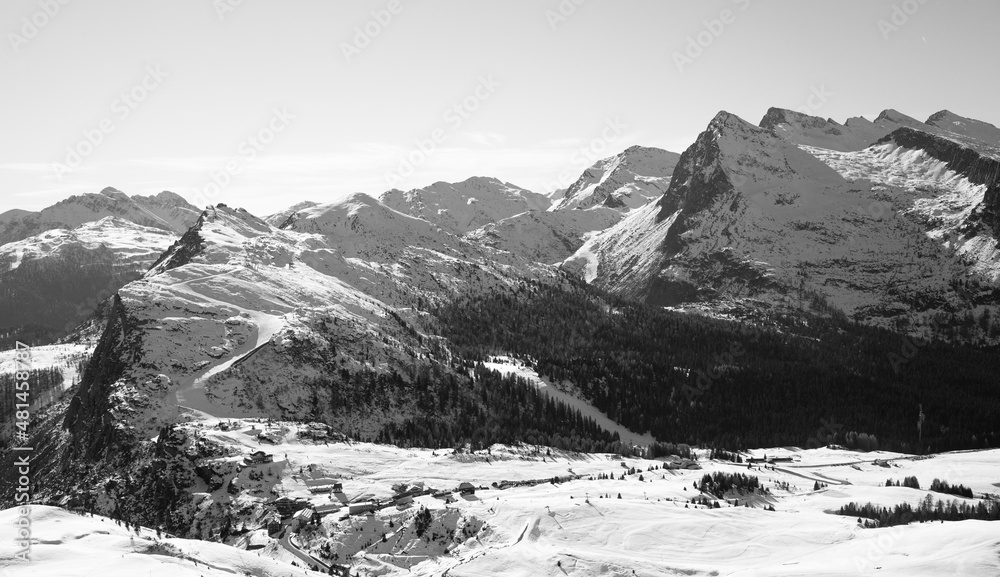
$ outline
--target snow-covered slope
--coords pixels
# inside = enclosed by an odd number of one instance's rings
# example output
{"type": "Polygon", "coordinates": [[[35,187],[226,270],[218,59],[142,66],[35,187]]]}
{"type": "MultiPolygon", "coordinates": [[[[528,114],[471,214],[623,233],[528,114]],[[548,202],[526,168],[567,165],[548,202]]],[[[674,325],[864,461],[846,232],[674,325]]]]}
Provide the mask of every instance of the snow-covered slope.
{"type": "Polygon", "coordinates": [[[138,196],[130,197],[119,191],[109,187],[98,193],[90,193],[71,197],[39,212],[13,210],[0,214],[0,245],[19,240],[53,229],[72,229],[82,224],[103,219],[110,216],[126,220],[138,225],[181,234],[196,221],[201,211],[174,193],[163,192],[155,196],[138,196]]]}
{"type": "MultiPolygon", "coordinates": [[[[320,575],[315,572],[308,572],[286,561],[217,543],[164,537],[151,528],[127,529],[111,518],[75,513],[57,507],[33,506],[31,512],[33,544],[29,561],[14,560],[16,550],[7,539],[0,547],[0,575],[7,577],[30,575],[42,577],[84,577],[98,574],[108,577],[158,576],[163,577],[230,577],[234,575],[287,576],[320,575]]],[[[17,518],[17,509],[0,510],[0,522],[11,527],[17,518]]]]}
{"type": "MultiPolygon", "coordinates": [[[[316,506],[341,507],[312,525],[281,524],[295,546],[325,565],[350,566],[352,574],[364,576],[598,576],[723,575],[828,577],[851,575],[992,577],[1000,572],[1000,523],[974,520],[922,523],[884,528],[863,528],[856,518],[831,513],[850,502],[917,506],[926,499],[949,501],[955,497],[920,489],[884,486],[886,480],[914,476],[924,488],[935,478],[969,486],[977,498],[957,500],[980,504],[985,494],[996,494],[995,473],[1000,463],[999,451],[956,452],[917,457],[886,452],[860,453],[836,449],[757,449],[742,456],[790,458],[790,462],[765,467],[710,460],[703,450],[690,470],[673,457],[652,460],[605,454],[584,455],[530,446],[497,446],[475,453],[308,440],[301,424],[244,420],[223,431],[219,420],[182,426],[183,433],[219,449],[219,456],[201,459],[206,469],[227,470],[226,477],[253,487],[273,487],[274,493],[249,491],[233,497],[248,512],[280,495],[316,506]],[[704,474],[741,474],[758,478],[760,491],[731,491],[720,498],[695,489],[704,474]],[[451,498],[417,494],[410,505],[392,506],[390,500],[400,485],[442,492],[451,498]],[[346,517],[348,503],[379,499],[386,505],[371,514],[346,517]],[[308,481],[333,478],[344,484],[341,494],[313,493],[308,481]],[[270,427],[287,432],[276,445],[257,442],[255,433],[270,427]],[[274,464],[244,466],[242,460],[258,449],[274,456],[274,464]],[[477,487],[474,495],[461,495],[455,490],[464,481],[477,487]],[[418,535],[418,513],[426,507],[427,531],[418,535]],[[719,507],[693,503],[697,496],[719,507]]],[[[11,576],[86,577],[97,568],[106,576],[320,575],[301,570],[302,562],[289,551],[289,540],[255,530],[263,520],[245,515],[232,524],[253,532],[228,538],[230,545],[157,536],[150,528],[129,531],[106,517],[78,515],[55,507],[32,507],[32,562],[13,560],[16,548],[10,539],[0,542],[0,573],[11,576]],[[252,533],[261,549],[245,551],[252,533]]],[[[225,520],[205,516],[206,532],[218,531],[225,520]]],[[[7,527],[16,520],[16,509],[0,511],[0,521],[7,527]]],[[[203,504],[226,494],[222,489],[203,495],[203,504]]]]}
{"type": "Polygon", "coordinates": [[[429,221],[452,233],[462,234],[490,223],[530,210],[546,210],[551,202],[549,198],[491,177],[473,177],[458,183],[437,182],[427,187],[408,191],[393,189],[382,194],[379,201],[400,212],[429,221]]]}
{"type": "Polygon", "coordinates": [[[622,212],[602,206],[596,206],[587,210],[527,211],[481,227],[466,234],[465,239],[521,256],[533,261],[550,264],[560,262],[577,251],[592,233],[606,229],[621,220],[622,212]]]}
{"type": "Polygon", "coordinates": [[[264,217],[264,221],[273,226],[279,227],[291,216],[300,211],[317,206],[322,203],[311,201],[303,201],[271,215],[264,217]]]}
{"type": "Polygon", "coordinates": [[[619,154],[599,161],[589,168],[563,193],[561,198],[549,209],[553,211],[578,208],[583,209],[600,206],[621,210],[629,210],[639,207],[660,196],[668,187],[673,170],[679,159],[679,154],[656,148],[633,146],[619,154]]]}
{"type": "MultiPolygon", "coordinates": [[[[667,192],[658,202],[658,213],[642,212],[593,237],[564,265],[606,288],[663,305],[697,302],[742,302],[749,307],[800,306],[816,293],[858,319],[924,334],[937,317],[966,309],[976,317],[997,304],[982,300],[996,281],[995,235],[984,227],[968,232],[959,242],[945,240],[946,230],[958,230],[970,212],[985,212],[980,221],[989,223],[992,213],[975,207],[988,204],[992,166],[979,157],[954,170],[931,152],[922,155],[899,150],[901,143],[854,152],[802,150],[771,130],[759,128],[723,111],[682,156],[667,192]],[[967,292],[954,289],[957,280],[977,283],[967,292]]],[[[903,116],[886,111],[878,122],[908,122],[903,116]]],[[[893,133],[898,140],[915,133],[931,136],[907,127],[893,133]]]]}
{"type": "MultiPolygon", "coordinates": [[[[67,423],[84,445],[97,452],[119,432],[135,431],[143,438],[178,418],[178,409],[220,416],[273,415],[303,416],[332,411],[328,390],[316,390],[310,383],[319,376],[337,370],[409,373],[417,365],[429,363],[427,347],[438,345],[419,330],[424,315],[415,306],[458,294],[514,283],[512,279],[553,276],[552,270],[519,257],[472,244],[428,222],[396,211],[360,193],[333,204],[312,206],[287,218],[284,229],[277,229],[246,212],[221,205],[208,209],[195,225],[140,280],[122,287],[94,362],[108,369],[82,388],[68,411],[67,423]]],[[[369,415],[365,427],[377,429],[390,415],[369,415]]],[[[332,423],[343,417],[328,415],[332,423]]]]}
{"type": "Polygon", "coordinates": [[[124,263],[145,269],[155,261],[163,251],[176,241],[179,235],[171,231],[139,225],[118,217],[105,217],[100,220],[84,223],[72,229],[52,229],[28,238],[0,245],[0,261],[9,263],[7,270],[17,269],[25,260],[40,260],[48,258],[57,258],[70,247],[85,249],[95,249],[101,246],[111,250],[124,263]]]}

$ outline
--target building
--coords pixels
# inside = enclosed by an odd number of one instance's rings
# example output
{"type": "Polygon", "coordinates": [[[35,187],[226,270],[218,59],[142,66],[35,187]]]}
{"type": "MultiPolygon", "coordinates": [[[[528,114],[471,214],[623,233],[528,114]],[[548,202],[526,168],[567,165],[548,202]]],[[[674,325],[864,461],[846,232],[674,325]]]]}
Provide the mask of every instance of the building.
{"type": "Polygon", "coordinates": [[[317,479],[306,479],[305,483],[310,491],[314,493],[326,493],[331,492],[338,493],[343,491],[343,487],[341,482],[335,479],[329,478],[319,478],[317,479]]]}
{"type": "Polygon", "coordinates": [[[342,508],[340,504],[330,503],[332,504],[319,505],[314,508],[315,513],[321,517],[329,514],[338,512],[342,508]]]}
{"type": "Polygon", "coordinates": [[[296,512],[309,506],[309,502],[304,500],[298,499],[293,500],[287,497],[283,497],[274,501],[273,504],[275,508],[283,519],[292,515],[296,512]]]}
{"type": "Polygon", "coordinates": [[[268,534],[268,530],[260,529],[261,530],[254,531],[249,534],[247,538],[246,550],[249,551],[257,550],[265,548],[271,541],[268,534]]]}
{"type": "Polygon", "coordinates": [[[293,531],[295,531],[308,524],[312,521],[314,514],[314,509],[307,507],[300,510],[293,515],[289,524],[293,531]]]}
{"type": "Polygon", "coordinates": [[[264,464],[273,462],[273,455],[268,454],[263,451],[258,450],[250,455],[243,460],[247,465],[264,464]]]}
{"type": "Polygon", "coordinates": [[[393,500],[393,504],[401,508],[409,505],[413,503],[413,499],[412,495],[397,495],[393,500]]]}
{"type": "Polygon", "coordinates": [[[476,487],[472,484],[468,482],[462,482],[458,487],[458,492],[462,495],[474,495],[476,492],[476,487]]]}
{"type": "Polygon", "coordinates": [[[349,506],[349,514],[354,515],[362,514],[375,511],[377,507],[376,503],[372,502],[361,502],[357,503],[351,503],[349,506]]]}

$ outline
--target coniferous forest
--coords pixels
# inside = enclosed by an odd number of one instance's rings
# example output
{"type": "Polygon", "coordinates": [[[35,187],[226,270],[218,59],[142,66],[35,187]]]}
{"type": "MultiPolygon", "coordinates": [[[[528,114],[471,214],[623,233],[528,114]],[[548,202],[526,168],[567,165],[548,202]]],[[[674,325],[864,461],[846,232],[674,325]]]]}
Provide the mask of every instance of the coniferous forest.
{"type": "Polygon", "coordinates": [[[834,443],[853,448],[920,452],[993,446],[1000,442],[995,415],[1000,414],[996,377],[1000,372],[998,350],[959,347],[941,343],[916,343],[896,333],[857,324],[842,316],[776,316],[755,326],[665,310],[607,295],[581,283],[571,282],[558,286],[534,284],[457,299],[435,310],[442,332],[462,358],[479,362],[493,355],[514,355],[531,362],[542,377],[575,383],[583,396],[608,415],[636,432],[650,431],[659,441],[695,443],[734,449],[785,445],[816,446],[834,443]],[[921,406],[926,417],[918,430],[921,406]]]}
{"type": "MultiPolygon", "coordinates": [[[[32,345],[48,344],[65,335],[77,325],[87,320],[100,307],[101,302],[129,282],[141,277],[142,271],[119,258],[109,249],[102,246],[92,249],[67,244],[58,254],[41,259],[28,256],[16,268],[0,274],[0,350],[13,349],[17,341],[32,345]]],[[[4,269],[12,263],[0,263],[0,271],[4,269]]]]}

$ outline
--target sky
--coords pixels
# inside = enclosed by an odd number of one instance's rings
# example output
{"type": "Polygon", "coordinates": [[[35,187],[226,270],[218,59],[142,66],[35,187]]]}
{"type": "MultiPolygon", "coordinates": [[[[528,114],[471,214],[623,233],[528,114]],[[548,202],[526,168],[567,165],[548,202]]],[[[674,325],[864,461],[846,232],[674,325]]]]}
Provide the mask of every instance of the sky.
{"type": "Polygon", "coordinates": [[[303,200],[329,202],[356,191],[371,194],[487,175],[542,193],[568,186],[592,163],[636,144],[683,152],[721,109],[757,124],[770,106],[804,110],[840,121],[893,108],[921,120],[941,109],[1000,125],[996,71],[1000,69],[1000,3],[990,0],[501,0],[431,0],[322,1],[316,0],[5,0],[0,6],[0,112],[6,137],[0,140],[0,212],[15,208],[37,210],[70,196],[112,186],[132,195],[172,190],[199,206],[223,202],[264,216],[303,200]]]}

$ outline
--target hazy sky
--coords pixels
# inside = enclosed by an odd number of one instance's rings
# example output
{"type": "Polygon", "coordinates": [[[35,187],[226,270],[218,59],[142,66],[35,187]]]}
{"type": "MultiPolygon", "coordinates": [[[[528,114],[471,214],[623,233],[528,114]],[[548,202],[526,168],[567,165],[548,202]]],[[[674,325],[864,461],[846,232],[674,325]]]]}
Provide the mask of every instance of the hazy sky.
{"type": "Polygon", "coordinates": [[[5,135],[0,141],[0,209],[39,209],[72,194],[113,186],[133,195],[173,190],[199,205],[223,201],[264,215],[305,199],[328,201],[356,190],[376,195],[392,187],[405,189],[486,174],[541,192],[568,185],[592,162],[638,143],[682,152],[721,108],[756,124],[769,107],[813,107],[814,114],[839,120],[893,108],[922,120],[940,108],[1000,125],[996,78],[1000,65],[1000,1],[942,0],[691,0],[395,0],[391,1],[247,0],[4,0],[0,6],[0,28],[6,39],[0,50],[0,107],[5,135]]]}

